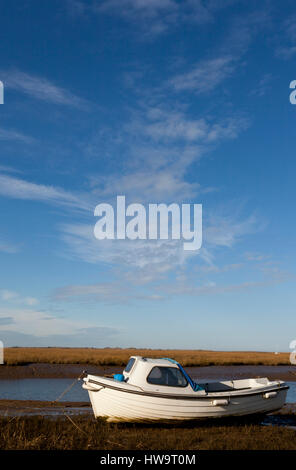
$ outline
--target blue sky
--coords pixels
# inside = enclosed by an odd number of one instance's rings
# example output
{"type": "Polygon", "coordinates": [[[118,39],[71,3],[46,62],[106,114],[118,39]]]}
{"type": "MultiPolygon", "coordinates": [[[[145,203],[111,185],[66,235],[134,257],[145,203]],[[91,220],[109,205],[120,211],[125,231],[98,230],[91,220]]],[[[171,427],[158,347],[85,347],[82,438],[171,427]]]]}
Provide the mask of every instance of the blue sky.
{"type": "Polygon", "coordinates": [[[0,197],[1,219],[0,242],[0,338],[6,346],[107,346],[288,351],[290,342],[296,337],[295,306],[295,147],[296,107],[289,102],[289,83],[296,78],[296,7],[293,1],[178,0],[28,1],[1,4],[1,44],[0,79],[4,85],[4,104],[0,106],[0,197]],[[96,205],[103,202],[114,204],[117,195],[125,195],[128,203],[201,203],[203,207],[203,243],[200,252],[184,253],[182,241],[170,240],[96,240],[93,231],[96,220],[93,214],[96,205]]]}

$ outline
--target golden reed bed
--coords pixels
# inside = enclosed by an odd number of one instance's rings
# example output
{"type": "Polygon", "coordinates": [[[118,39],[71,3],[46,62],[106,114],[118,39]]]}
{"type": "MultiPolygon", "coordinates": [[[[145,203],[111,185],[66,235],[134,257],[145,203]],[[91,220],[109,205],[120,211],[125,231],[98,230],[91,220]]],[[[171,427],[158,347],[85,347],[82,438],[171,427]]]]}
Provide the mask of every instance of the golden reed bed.
{"type": "Polygon", "coordinates": [[[290,364],[289,357],[289,353],[257,352],[241,351],[221,351],[195,350],[139,349],[103,348],[99,349],[95,348],[20,348],[16,347],[14,348],[5,348],[4,355],[6,365],[21,365],[31,363],[72,364],[90,364],[106,366],[109,365],[124,366],[131,355],[137,355],[149,357],[169,357],[175,359],[185,366],[234,365],[286,365],[290,364]]]}

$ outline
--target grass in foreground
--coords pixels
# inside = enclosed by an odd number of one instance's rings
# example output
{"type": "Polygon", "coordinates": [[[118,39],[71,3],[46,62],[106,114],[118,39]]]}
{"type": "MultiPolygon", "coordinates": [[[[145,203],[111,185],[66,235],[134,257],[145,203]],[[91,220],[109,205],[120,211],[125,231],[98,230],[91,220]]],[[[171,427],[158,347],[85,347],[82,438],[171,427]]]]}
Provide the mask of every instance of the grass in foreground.
{"type": "Polygon", "coordinates": [[[5,365],[22,365],[30,363],[73,364],[89,364],[105,366],[124,366],[131,355],[136,355],[159,358],[160,357],[170,357],[180,362],[185,366],[234,365],[290,365],[289,353],[254,352],[234,351],[235,352],[227,351],[225,352],[201,350],[171,350],[137,349],[105,348],[101,349],[89,348],[5,348],[5,365]]]}
{"type": "Polygon", "coordinates": [[[18,418],[1,418],[0,423],[0,449],[5,450],[141,450],[296,450],[296,431],[291,429],[255,424],[238,423],[196,424],[170,425],[110,424],[92,419],[87,420],[80,417],[73,418],[75,425],[70,421],[61,418],[56,420],[40,417],[20,417],[18,418]]]}

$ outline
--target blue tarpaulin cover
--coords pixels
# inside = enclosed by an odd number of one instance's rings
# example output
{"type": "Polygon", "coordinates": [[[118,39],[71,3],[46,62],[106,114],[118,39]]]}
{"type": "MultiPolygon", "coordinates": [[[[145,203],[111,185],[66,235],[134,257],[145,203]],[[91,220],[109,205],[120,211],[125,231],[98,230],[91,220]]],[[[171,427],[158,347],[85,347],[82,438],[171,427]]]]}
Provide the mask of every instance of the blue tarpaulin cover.
{"type": "Polygon", "coordinates": [[[120,381],[124,381],[125,379],[124,375],[122,374],[114,374],[113,376],[114,380],[120,381]]]}

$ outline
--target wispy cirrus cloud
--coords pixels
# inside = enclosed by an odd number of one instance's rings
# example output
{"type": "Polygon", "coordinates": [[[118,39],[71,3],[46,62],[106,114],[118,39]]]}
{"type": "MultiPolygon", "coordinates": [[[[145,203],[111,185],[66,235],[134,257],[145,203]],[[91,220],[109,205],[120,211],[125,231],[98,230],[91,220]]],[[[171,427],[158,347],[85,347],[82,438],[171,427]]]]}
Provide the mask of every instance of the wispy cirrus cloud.
{"type": "Polygon", "coordinates": [[[234,57],[228,56],[224,56],[206,60],[205,60],[196,65],[187,72],[174,76],[168,83],[175,91],[192,91],[198,94],[206,93],[211,91],[217,87],[222,81],[231,76],[235,68],[235,61],[234,57]]]}
{"type": "Polygon", "coordinates": [[[81,321],[76,321],[71,319],[58,317],[46,312],[28,308],[21,309],[17,308],[0,308],[0,333],[1,339],[6,346],[13,346],[16,344],[24,346],[69,346],[78,345],[82,346],[97,345],[109,346],[112,339],[116,339],[121,330],[120,328],[115,328],[103,325],[99,325],[86,320],[85,318],[81,321]]]}
{"type": "Polygon", "coordinates": [[[284,59],[289,59],[293,57],[296,53],[296,16],[288,19],[284,21],[282,28],[282,43],[285,42],[285,45],[281,45],[276,48],[275,53],[277,57],[284,59]],[[284,42],[283,40],[284,37],[284,42]]]}
{"type": "Polygon", "coordinates": [[[251,252],[246,252],[245,255],[244,255],[247,260],[252,261],[259,262],[268,260],[270,257],[270,255],[262,254],[263,253],[251,252]]]}
{"type": "Polygon", "coordinates": [[[124,127],[130,134],[146,136],[156,142],[173,143],[180,141],[186,144],[197,143],[204,144],[222,140],[224,139],[237,137],[239,133],[247,127],[249,123],[248,119],[237,116],[221,119],[211,120],[204,117],[196,118],[191,118],[183,111],[175,109],[171,109],[160,105],[161,106],[148,106],[141,112],[135,113],[130,123],[124,127]]]}
{"type": "Polygon", "coordinates": [[[135,279],[130,277],[129,280],[127,278],[119,280],[86,285],[70,285],[58,288],[53,291],[51,297],[54,302],[68,302],[95,303],[112,304],[116,305],[121,304],[130,304],[136,301],[161,301],[165,299],[165,297],[158,293],[153,292],[153,290],[145,288],[145,283],[135,282],[135,279]]]}
{"type": "Polygon", "coordinates": [[[204,231],[204,237],[209,245],[224,247],[230,247],[242,237],[262,230],[265,226],[264,220],[259,221],[255,215],[252,215],[242,220],[239,220],[235,217],[223,216],[215,214],[216,215],[209,215],[209,219],[204,231]]]}
{"type": "Polygon", "coordinates": [[[28,144],[34,143],[35,141],[34,137],[28,136],[15,130],[9,129],[0,128],[0,141],[10,141],[23,143],[28,144]]]}
{"type": "Polygon", "coordinates": [[[234,17],[228,32],[223,39],[222,43],[217,46],[214,53],[209,57],[200,60],[192,65],[187,66],[187,71],[184,72],[184,64],[182,64],[182,72],[175,75],[167,81],[167,85],[176,92],[192,92],[198,95],[206,94],[212,91],[228,79],[234,75],[242,64],[242,60],[246,54],[250,46],[257,34],[269,24],[270,18],[266,11],[258,9],[257,13],[246,13],[246,15],[238,17],[234,17]]]}
{"type": "Polygon", "coordinates": [[[5,289],[0,289],[0,299],[4,301],[5,302],[11,302],[24,305],[31,306],[37,305],[39,302],[37,298],[29,296],[28,297],[24,297],[22,296],[17,292],[5,289]]]}
{"type": "Polygon", "coordinates": [[[183,264],[189,252],[183,252],[183,240],[131,240],[127,239],[123,240],[97,240],[94,236],[94,225],[80,224],[62,224],[60,228],[62,239],[68,244],[69,254],[90,263],[98,264],[103,263],[112,266],[121,266],[125,268],[144,268],[149,266],[156,270],[165,266],[169,269],[173,269],[176,265],[183,264]]]}
{"type": "MultiPolygon", "coordinates": [[[[128,172],[124,175],[113,174],[103,177],[92,175],[93,194],[102,199],[102,197],[109,199],[114,197],[114,192],[112,188],[117,187],[117,194],[123,194],[127,196],[129,200],[134,200],[138,202],[169,201],[179,201],[191,198],[202,192],[200,185],[196,182],[189,182],[185,180],[184,175],[187,168],[183,168],[182,171],[178,171],[177,165],[153,171],[145,169],[137,169],[128,172]]],[[[150,152],[151,157],[156,156],[157,152],[150,152]]],[[[195,153],[199,153],[196,149],[195,153]]]]}
{"type": "Polygon", "coordinates": [[[164,301],[176,296],[191,296],[195,297],[207,295],[211,296],[271,287],[289,281],[295,281],[295,275],[283,270],[272,261],[267,267],[265,263],[253,266],[253,280],[243,280],[250,268],[248,264],[241,262],[221,266],[204,264],[196,266],[190,271],[182,269],[175,271],[173,275],[169,275],[171,266],[154,266],[148,265],[134,269],[114,271],[117,275],[114,280],[89,284],[78,284],[68,285],[54,289],[51,295],[52,302],[70,302],[116,304],[133,304],[138,301],[144,301],[155,302],[164,301]],[[235,271],[236,282],[227,282],[224,277],[235,271]],[[221,275],[223,275],[223,279],[221,282],[221,275]]]}
{"type": "Polygon", "coordinates": [[[272,74],[268,73],[266,74],[265,74],[253,88],[250,93],[250,95],[254,95],[260,97],[264,96],[271,88],[271,82],[273,78],[272,74]]]}
{"type": "Polygon", "coordinates": [[[157,105],[153,104],[143,104],[132,112],[131,119],[120,130],[118,139],[120,143],[124,142],[125,153],[121,152],[125,158],[123,171],[109,174],[104,176],[92,174],[90,180],[93,195],[111,197],[114,192],[112,188],[117,187],[117,193],[142,201],[160,200],[165,201],[174,200],[175,202],[190,198],[213,190],[213,188],[202,187],[198,181],[188,181],[187,174],[191,165],[197,162],[223,141],[234,139],[250,125],[249,119],[244,116],[226,116],[222,118],[191,117],[186,111],[165,106],[161,103],[157,105]]]}
{"type": "Polygon", "coordinates": [[[55,289],[51,296],[54,301],[72,301],[77,298],[81,301],[89,302],[89,300],[113,303],[127,303],[129,298],[131,289],[127,292],[126,287],[121,281],[118,282],[114,281],[112,282],[108,282],[85,285],[70,285],[55,289]]]}
{"type": "Polygon", "coordinates": [[[75,257],[92,264],[105,264],[115,268],[121,279],[133,280],[134,283],[146,284],[161,279],[165,279],[171,272],[180,267],[185,267],[188,261],[197,256],[199,265],[214,266],[213,258],[215,253],[222,248],[232,248],[245,237],[262,229],[262,225],[254,215],[244,218],[236,216],[218,215],[212,213],[206,216],[203,222],[203,246],[198,252],[184,252],[182,239],[178,240],[97,240],[93,234],[94,226],[85,224],[64,224],[60,226],[61,236],[68,247],[68,251],[64,251],[65,256],[75,257]]]}
{"type": "Polygon", "coordinates": [[[220,2],[216,0],[212,0],[206,3],[201,0],[185,0],[181,3],[176,0],[111,0],[95,1],[89,4],[80,0],[67,0],[67,10],[72,18],[79,17],[86,17],[90,15],[116,15],[129,22],[142,32],[141,38],[144,39],[156,37],[166,32],[170,29],[179,27],[187,23],[199,24],[200,25],[213,22],[218,11],[234,4],[235,0],[227,0],[220,2]]]}
{"type": "Polygon", "coordinates": [[[172,283],[165,285],[167,286],[161,285],[161,291],[163,295],[171,296],[186,295],[194,296],[207,295],[217,295],[230,293],[234,292],[245,291],[252,289],[268,287],[279,284],[288,280],[291,279],[291,276],[280,279],[273,279],[253,281],[249,281],[233,284],[218,284],[214,282],[211,282],[200,285],[191,285],[187,283],[172,283]]]}
{"type": "Polygon", "coordinates": [[[81,109],[86,109],[89,107],[89,103],[85,99],[81,98],[64,88],[58,86],[46,78],[26,73],[19,70],[13,70],[9,71],[1,71],[1,76],[6,88],[9,89],[9,88],[25,94],[33,98],[47,102],[60,105],[64,105],[81,109]]]}
{"type": "Polygon", "coordinates": [[[41,201],[67,207],[85,210],[90,210],[91,205],[87,200],[87,195],[75,194],[58,187],[40,184],[29,182],[23,179],[14,177],[6,174],[0,174],[0,195],[6,197],[17,199],[41,201]]]}

